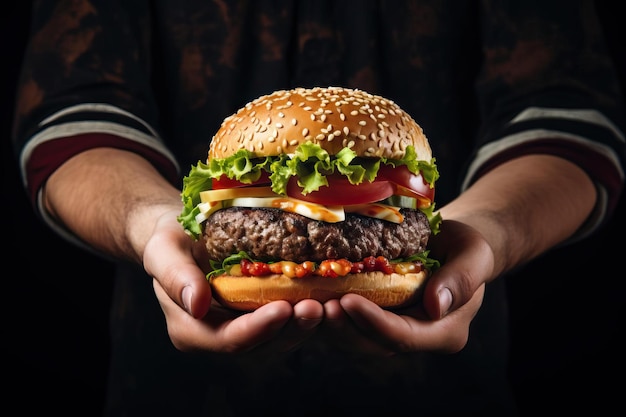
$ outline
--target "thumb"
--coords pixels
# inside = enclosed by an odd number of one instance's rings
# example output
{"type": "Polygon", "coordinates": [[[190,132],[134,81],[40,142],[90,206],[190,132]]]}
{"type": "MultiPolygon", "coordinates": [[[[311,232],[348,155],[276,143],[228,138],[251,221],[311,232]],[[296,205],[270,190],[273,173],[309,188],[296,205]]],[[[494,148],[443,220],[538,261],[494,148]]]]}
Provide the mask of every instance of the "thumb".
{"type": "Polygon", "coordinates": [[[494,268],[494,256],[491,247],[478,231],[460,222],[449,221],[442,224],[441,232],[431,240],[431,254],[437,259],[441,260],[441,267],[437,268],[425,285],[423,297],[423,307],[431,319],[439,319],[464,305],[474,297],[478,291],[484,291],[484,284],[491,279],[494,268]]]}
{"type": "Polygon", "coordinates": [[[143,256],[143,261],[146,272],[152,276],[158,284],[165,292],[169,298],[195,318],[204,317],[208,311],[211,303],[211,290],[204,271],[200,267],[199,262],[194,255],[201,252],[202,241],[193,241],[184,231],[174,216],[164,216],[158,220],[151,237],[146,244],[143,256]]]}

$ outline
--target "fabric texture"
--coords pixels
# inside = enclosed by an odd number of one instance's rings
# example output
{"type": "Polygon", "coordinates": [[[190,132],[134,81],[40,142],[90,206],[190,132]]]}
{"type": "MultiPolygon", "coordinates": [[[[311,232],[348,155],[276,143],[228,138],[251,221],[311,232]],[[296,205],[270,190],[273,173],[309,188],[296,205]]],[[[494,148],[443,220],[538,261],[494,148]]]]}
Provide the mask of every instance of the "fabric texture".
{"type": "MultiPolygon", "coordinates": [[[[362,89],[394,100],[418,121],[429,139],[440,172],[436,200],[441,207],[489,169],[520,154],[547,153],[570,159],[585,169],[597,184],[600,198],[595,212],[578,236],[594,232],[615,207],[624,178],[624,129],[615,119],[624,109],[591,1],[580,1],[581,7],[570,7],[570,1],[535,2],[455,1],[200,1],[196,0],[78,1],[66,2],[34,1],[32,41],[26,53],[19,91],[26,98],[17,110],[14,140],[25,185],[35,206],[47,177],[70,156],[92,147],[111,146],[142,154],[178,187],[190,166],[206,158],[209,142],[224,118],[258,96],[278,89],[333,85],[362,89]]],[[[515,405],[506,384],[507,337],[504,283],[489,285],[483,306],[472,326],[467,347],[458,355],[416,354],[373,360],[326,350],[323,345],[315,345],[268,360],[246,360],[218,355],[184,355],[171,345],[150,279],[140,267],[119,264],[112,314],[112,357],[107,416],[164,415],[380,416],[400,412],[415,415],[516,416],[515,405]]],[[[63,231],[39,210],[40,215],[63,235],[63,231]]]]}

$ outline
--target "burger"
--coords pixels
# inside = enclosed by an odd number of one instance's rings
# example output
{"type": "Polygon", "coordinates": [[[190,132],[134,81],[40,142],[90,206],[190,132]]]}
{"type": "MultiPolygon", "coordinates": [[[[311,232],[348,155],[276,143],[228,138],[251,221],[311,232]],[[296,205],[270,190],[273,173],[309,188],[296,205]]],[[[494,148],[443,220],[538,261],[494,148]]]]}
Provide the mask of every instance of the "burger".
{"type": "Polygon", "coordinates": [[[359,294],[385,308],[398,308],[417,302],[425,282],[440,263],[428,257],[427,245],[430,237],[438,232],[441,217],[434,209],[435,182],[439,176],[429,143],[420,126],[392,100],[360,90],[337,87],[315,87],[276,91],[255,99],[225,119],[210,142],[206,161],[199,161],[184,179],[181,196],[184,206],[178,220],[192,239],[204,241],[212,269],[207,275],[215,299],[223,306],[237,310],[250,311],[274,300],[286,300],[293,304],[308,298],[322,302],[351,293],[359,294]]]}

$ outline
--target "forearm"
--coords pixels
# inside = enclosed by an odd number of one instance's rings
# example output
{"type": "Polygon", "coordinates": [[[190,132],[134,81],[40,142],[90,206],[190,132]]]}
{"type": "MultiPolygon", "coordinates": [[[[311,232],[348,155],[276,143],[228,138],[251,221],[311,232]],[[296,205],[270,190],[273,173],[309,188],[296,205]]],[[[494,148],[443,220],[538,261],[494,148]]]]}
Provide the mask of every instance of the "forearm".
{"type": "Polygon", "coordinates": [[[582,225],[591,212],[596,201],[596,191],[592,182],[583,170],[566,160],[548,155],[529,155],[512,160],[494,169],[482,177],[465,192],[440,210],[443,218],[461,221],[474,227],[481,232],[494,251],[495,259],[494,277],[528,261],[568,238],[582,225]]]}
{"type": "Polygon", "coordinates": [[[141,261],[145,244],[159,215],[167,211],[181,209],[180,191],[165,180],[152,165],[140,156],[130,152],[109,148],[97,148],[78,155],[70,159],[51,175],[45,186],[44,203],[49,214],[91,246],[111,256],[141,261]]]}

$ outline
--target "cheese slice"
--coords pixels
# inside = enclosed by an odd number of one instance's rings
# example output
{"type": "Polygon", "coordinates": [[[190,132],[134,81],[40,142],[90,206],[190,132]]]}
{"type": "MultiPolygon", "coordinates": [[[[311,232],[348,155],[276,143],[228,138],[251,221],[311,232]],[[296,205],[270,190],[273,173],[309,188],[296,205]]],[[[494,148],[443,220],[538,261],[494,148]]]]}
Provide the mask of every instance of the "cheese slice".
{"type": "Polygon", "coordinates": [[[207,220],[210,215],[216,211],[225,207],[222,201],[215,201],[213,202],[203,202],[199,203],[197,207],[199,208],[200,212],[195,218],[196,222],[200,224],[206,220],[207,220]]]}
{"type": "Polygon", "coordinates": [[[280,197],[280,195],[273,192],[271,187],[242,187],[240,188],[220,189],[208,190],[200,192],[200,198],[202,202],[210,202],[228,200],[240,197],[280,197]]]}
{"type": "Polygon", "coordinates": [[[370,203],[368,204],[364,204],[345,206],[344,207],[345,212],[356,213],[361,215],[396,223],[400,223],[404,220],[404,216],[400,212],[400,208],[379,203],[370,203]]]}
{"type": "Polygon", "coordinates": [[[243,207],[260,208],[264,207],[275,208],[294,213],[316,220],[328,222],[337,222],[344,221],[346,212],[354,213],[400,224],[405,219],[397,207],[391,206],[379,203],[364,204],[345,206],[327,206],[279,195],[273,192],[270,187],[242,187],[229,189],[207,190],[200,193],[201,202],[198,206],[200,212],[196,217],[197,223],[202,223],[214,212],[221,209],[234,206],[243,207]]]}
{"type": "Polygon", "coordinates": [[[345,213],[342,206],[327,206],[287,197],[279,196],[281,197],[265,197],[261,198],[249,197],[243,197],[235,198],[229,201],[229,205],[233,206],[248,207],[258,207],[277,208],[289,212],[299,214],[312,219],[333,223],[345,220],[345,213]]]}

